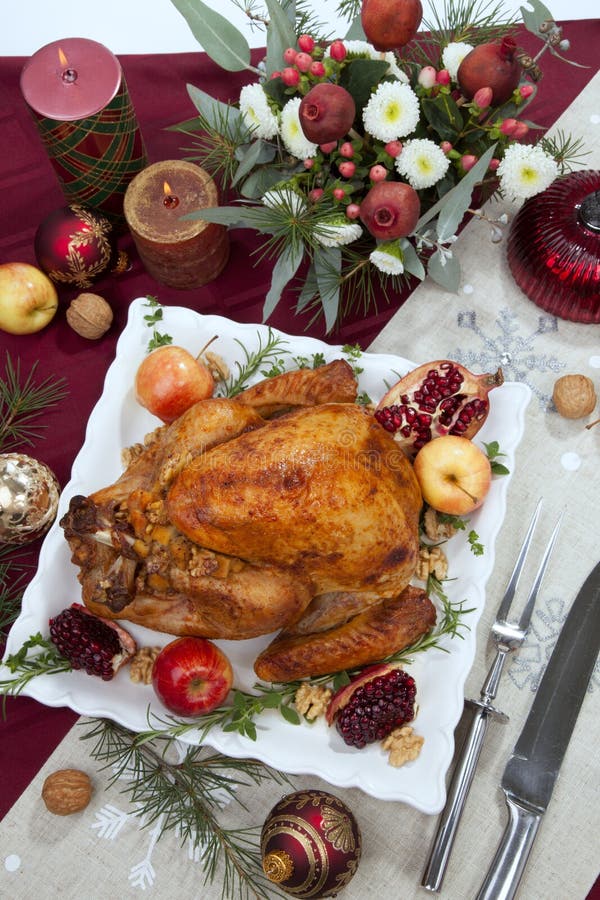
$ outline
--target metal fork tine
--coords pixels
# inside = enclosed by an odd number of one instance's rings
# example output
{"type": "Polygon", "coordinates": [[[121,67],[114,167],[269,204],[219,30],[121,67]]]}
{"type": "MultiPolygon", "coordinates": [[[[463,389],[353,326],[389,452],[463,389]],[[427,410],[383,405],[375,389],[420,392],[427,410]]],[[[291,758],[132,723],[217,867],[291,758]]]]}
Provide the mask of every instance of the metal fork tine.
{"type": "Polygon", "coordinates": [[[541,561],[531,589],[521,616],[518,628],[527,631],[540,586],[555,543],[561,526],[564,515],[564,509],[558,519],[548,543],[541,561]]]}
{"type": "Polygon", "coordinates": [[[514,568],[496,616],[496,621],[506,621],[507,616],[515,595],[521,573],[531,542],[532,537],[540,514],[543,500],[540,497],[533,515],[523,543],[519,552],[514,568]]]}

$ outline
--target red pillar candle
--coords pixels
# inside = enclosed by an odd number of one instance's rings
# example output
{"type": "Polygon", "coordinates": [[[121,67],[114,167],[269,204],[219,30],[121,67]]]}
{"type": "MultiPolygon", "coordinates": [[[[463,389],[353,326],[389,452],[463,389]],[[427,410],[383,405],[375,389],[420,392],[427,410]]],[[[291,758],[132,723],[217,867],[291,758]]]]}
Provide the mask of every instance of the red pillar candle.
{"type": "Polygon", "coordinates": [[[28,60],[21,73],[21,91],[34,119],[46,150],[68,201],[99,210],[115,222],[122,222],[124,193],[130,181],[147,163],[144,146],[119,61],[106,47],[93,40],[78,38],[68,38],[45,45],[28,60]]]}
{"type": "Polygon", "coordinates": [[[229,256],[229,237],[226,227],[198,219],[185,220],[184,215],[199,209],[218,205],[218,193],[214,182],[207,172],[193,163],[181,160],[158,162],[146,168],[134,178],[127,190],[124,205],[125,217],[139,254],[148,273],[162,284],[178,289],[193,289],[214,280],[224,268],[229,256]]]}

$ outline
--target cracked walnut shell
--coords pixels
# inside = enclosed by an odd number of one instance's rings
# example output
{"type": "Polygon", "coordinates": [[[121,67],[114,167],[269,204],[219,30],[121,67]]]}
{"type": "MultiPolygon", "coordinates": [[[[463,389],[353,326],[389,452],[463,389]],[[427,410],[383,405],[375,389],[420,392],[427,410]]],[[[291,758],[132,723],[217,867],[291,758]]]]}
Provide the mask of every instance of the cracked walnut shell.
{"type": "Polygon", "coordinates": [[[86,339],[95,340],[103,336],[109,328],[113,319],[113,313],[109,304],[101,296],[90,293],[82,293],[73,299],[66,312],[67,322],[75,332],[86,339]]]}
{"type": "Polygon", "coordinates": [[[83,810],[89,804],[92,794],[92,785],[89,776],[80,770],[70,769],[63,769],[53,773],[46,778],[42,790],[42,798],[49,812],[64,816],[83,810]]]}

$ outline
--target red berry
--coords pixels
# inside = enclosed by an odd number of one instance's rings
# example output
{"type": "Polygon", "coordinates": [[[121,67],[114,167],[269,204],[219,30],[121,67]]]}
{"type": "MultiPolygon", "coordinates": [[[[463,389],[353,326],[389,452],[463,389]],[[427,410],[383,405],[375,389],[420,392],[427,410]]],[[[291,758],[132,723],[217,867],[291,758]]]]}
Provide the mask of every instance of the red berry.
{"type": "Polygon", "coordinates": [[[322,196],[324,192],[322,188],[314,188],[309,192],[308,196],[309,200],[313,202],[317,202],[322,196]]]}
{"type": "Polygon", "coordinates": [[[336,61],[340,62],[344,60],[347,54],[347,50],[343,42],[343,41],[339,40],[334,40],[330,46],[330,57],[336,61]]]}
{"type": "Polygon", "coordinates": [[[477,162],[477,157],[472,154],[466,154],[461,157],[461,165],[464,171],[467,172],[471,170],[477,162]]]}
{"type": "Polygon", "coordinates": [[[346,208],[346,215],[349,219],[353,220],[357,219],[360,215],[360,206],[355,203],[350,203],[346,208]]]}
{"type": "Polygon", "coordinates": [[[297,50],[291,47],[287,47],[283,54],[283,58],[287,65],[292,65],[295,61],[298,54],[297,50]]]}
{"type": "Polygon", "coordinates": [[[301,51],[307,53],[311,53],[315,46],[315,41],[311,36],[307,34],[302,34],[298,39],[298,45],[301,51]]]}
{"type": "Polygon", "coordinates": [[[354,156],[354,149],[351,142],[345,141],[341,146],[339,151],[342,156],[349,159],[354,156]]]}
{"type": "Polygon", "coordinates": [[[447,141],[442,141],[440,145],[441,150],[442,149],[443,153],[447,155],[453,148],[453,146],[451,142],[447,141]]]}
{"type": "Polygon", "coordinates": [[[387,169],[383,166],[378,164],[371,167],[369,174],[370,179],[374,182],[379,182],[385,180],[387,176],[387,169]]]}
{"type": "Polygon", "coordinates": [[[354,175],[356,168],[355,162],[349,161],[344,161],[339,164],[338,168],[341,175],[346,178],[350,178],[354,175]]]}
{"type": "Polygon", "coordinates": [[[512,136],[517,140],[521,140],[529,131],[529,127],[526,123],[522,121],[518,121],[514,129],[512,136]]]}
{"type": "Polygon", "coordinates": [[[277,78],[281,77],[282,73],[281,72],[276,70],[277,71],[272,72],[270,76],[270,79],[273,80],[277,78]]]}
{"type": "Polygon", "coordinates": [[[288,67],[282,71],[281,76],[284,83],[288,86],[295,86],[299,83],[300,77],[298,70],[294,68],[288,67]]]}
{"type": "Polygon", "coordinates": [[[387,143],[384,148],[386,152],[393,158],[398,157],[402,151],[403,147],[402,143],[398,140],[394,140],[387,143]]]}
{"type": "Polygon", "coordinates": [[[295,64],[300,72],[308,72],[310,68],[313,61],[309,54],[301,52],[297,54],[295,60],[295,64]]]}
{"type": "Polygon", "coordinates": [[[345,192],[343,188],[334,188],[332,193],[334,198],[339,201],[339,200],[343,200],[345,196],[345,192]]]}
{"type": "Polygon", "coordinates": [[[320,149],[323,153],[328,154],[337,148],[337,141],[331,141],[319,144],[320,149]]]}
{"type": "Polygon", "coordinates": [[[436,79],[437,83],[443,85],[448,85],[451,80],[450,75],[447,69],[442,69],[437,72],[436,79]]]}
{"type": "Polygon", "coordinates": [[[303,160],[304,169],[309,170],[313,167],[314,163],[314,159],[312,158],[308,158],[303,160]]]}
{"type": "Polygon", "coordinates": [[[310,67],[310,74],[316,77],[323,77],[325,74],[325,67],[321,61],[313,61],[310,67]]]}
{"type": "Polygon", "coordinates": [[[500,160],[496,158],[492,158],[489,165],[489,169],[492,171],[496,171],[498,169],[500,162],[500,160]]]}

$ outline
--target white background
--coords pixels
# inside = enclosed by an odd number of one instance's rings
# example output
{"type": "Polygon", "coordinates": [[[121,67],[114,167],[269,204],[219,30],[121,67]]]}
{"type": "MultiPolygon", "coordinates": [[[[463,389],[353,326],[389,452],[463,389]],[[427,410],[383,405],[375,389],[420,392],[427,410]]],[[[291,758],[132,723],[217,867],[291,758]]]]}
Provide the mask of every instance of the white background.
{"type": "MultiPolygon", "coordinates": [[[[46,43],[68,37],[85,37],[94,39],[106,45],[115,53],[162,53],[200,50],[199,44],[191,33],[184,19],[169,0],[63,0],[52,2],[45,0],[13,0],[9,14],[5,14],[0,33],[0,56],[30,55],[46,43]]],[[[545,0],[546,7],[551,10],[557,21],[598,17],[598,0],[545,0]]],[[[245,16],[230,0],[204,0],[208,5],[225,15],[243,32],[251,46],[264,46],[264,32],[251,29],[245,16]]],[[[330,23],[332,31],[343,37],[348,24],[336,16],[337,4],[334,0],[315,0],[313,6],[321,20],[330,23]]],[[[504,9],[517,11],[525,0],[505,0],[504,9]]],[[[436,0],[424,0],[425,17],[436,0]]]]}

